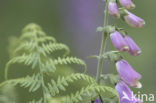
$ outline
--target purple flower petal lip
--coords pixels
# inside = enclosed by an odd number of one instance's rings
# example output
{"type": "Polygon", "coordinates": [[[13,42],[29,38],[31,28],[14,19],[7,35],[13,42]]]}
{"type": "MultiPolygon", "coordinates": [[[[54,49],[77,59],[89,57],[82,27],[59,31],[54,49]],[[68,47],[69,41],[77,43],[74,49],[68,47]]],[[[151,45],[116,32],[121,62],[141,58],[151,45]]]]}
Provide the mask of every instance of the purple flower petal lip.
{"type": "Polygon", "coordinates": [[[126,41],[129,47],[129,53],[134,56],[137,56],[141,54],[141,49],[139,47],[130,36],[126,35],[125,38],[126,41]]]}
{"type": "Polygon", "coordinates": [[[99,98],[95,100],[94,103],[101,103],[100,99],[99,98]]]}
{"type": "Polygon", "coordinates": [[[126,23],[133,27],[138,28],[144,27],[145,23],[145,21],[141,18],[129,12],[128,13],[127,11],[128,15],[126,15],[123,17],[126,23]]]}
{"type": "Polygon", "coordinates": [[[131,90],[127,85],[127,84],[122,81],[121,81],[118,83],[117,84],[115,88],[119,95],[120,99],[120,103],[142,103],[142,102],[138,97],[137,99],[131,90]]]}
{"type": "Polygon", "coordinates": [[[126,60],[122,59],[116,62],[116,67],[121,80],[122,80],[130,86],[137,88],[141,88],[142,86],[140,82],[138,81],[140,80],[142,76],[134,70],[131,66],[126,60]]]}
{"type": "Polygon", "coordinates": [[[129,49],[128,45],[123,37],[120,33],[121,32],[116,31],[112,33],[111,32],[110,37],[115,48],[116,48],[120,51],[129,51],[129,49]]]}
{"type": "Polygon", "coordinates": [[[135,4],[130,0],[119,0],[120,3],[124,8],[129,9],[134,9],[135,8],[135,4]]]}
{"type": "Polygon", "coordinates": [[[113,2],[109,2],[109,11],[110,15],[114,16],[116,18],[120,18],[120,12],[118,8],[117,3],[112,1],[113,2]]]}

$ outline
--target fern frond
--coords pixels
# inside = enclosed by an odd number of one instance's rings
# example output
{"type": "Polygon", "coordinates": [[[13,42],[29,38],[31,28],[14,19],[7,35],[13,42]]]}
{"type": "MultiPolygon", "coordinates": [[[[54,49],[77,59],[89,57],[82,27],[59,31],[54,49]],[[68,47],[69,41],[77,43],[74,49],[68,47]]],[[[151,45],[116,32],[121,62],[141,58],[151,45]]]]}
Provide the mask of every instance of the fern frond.
{"type": "Polygon", "coordinates": [[[41,62],[40,58],[39,61],[40,61],[39,64],[40,70],[45,73],[54,72],[56,71],[56,67],[53,60],[49,58],[46,58],[48,59],[44,62],[41,62]]]}
{"type": "MultiPolygon", "coordinates": [[[[17,85],[18,84],[23,87],[28,88],[29,88],[29,92],[33,92],[37,90],[41,87],[42,89],[43,95],[51,93],[53,96],[57,94],[61,91],[65,91],[68,85],[76,80],[82,80],[87,81],[89,85],[94,84],[96,84],[96,81],[92,78],[84,74],[73,74],[67,77],[59,77],[57,81],[56,80],[55,82],[53,78],[50,78],[52,82],[47,83],[47,81],[45,81],[45,75],[47,79],[48,78],[50,77],[49,73],[54,73],[56,70],[58,65],[78,64],[79,65],[84,67],[84,69],[85,73],[87,68],[84,61],[78,58],[74,57],[63,57],[61,59],[61,54],[59,58],[57,55],[53,55],[55,51],[61,50],[65,51],[65,56],[69,54],[70,51],[67,45],[61,43],[57,43],[57,42],[54,37],[48,36],[42,31],[41,27],[35,24],[30,24],[24,28],[22,34],[18,40],[17,38],[17,42],[13,49],[13,56],[10,60],[6,65],[5,72],[5,79],[7,79],[8,71],[10,67],[10,65],[15,64],[23,64],[27,66],[31,66],[32,69],[35,69],[35,72],[32,77],[28,76],[24,78],[14,79],[8,80],[0,85],[1,86],[7,84],[17,85]],[[52,56],[52,58],[50,58],[50,53],[52,56]],[[57,56],[58,57],[55,60],[55,56],[57,56]]],[[[41,103],[46,100],[46,96],[43,96],[43,101],[33,101],[29,103],[41,103]]]]}
{"type": "Polygon", "coordinates": [[[33,40],[36,39],[37,36],[37,42],[48,42],[46,41],[54,42],[55,44],[56,40],[54,37],[50,36],[46,36],[45,32],[43,32],[40,26],[33,23],[32,23],[28,25],[23,29],[23,32],[19,40],[22,40],[20,41],[27,39],[33,40]]]}
{"type": "Polygon", "coordinates": [[[32,34],[32,32],[26,32],[24,33],[20,36],[19,41],[23,42],[21,41],[25,40],[28,41],[26,40],[31,40],[31,39],[36,37],[34,36],[36,35],[32,34]]]}
{"type": "Polygon", "coordinates": [[[32,69],[33,68],[37,65],[39,56],[37,53],[32,53],[28,55],[24,54],[22,56],[18,56],[13,58],[6,64],[5,71],[5,79],[7,79],[7,76],[9,68],[11,64],[20,63],[18,64],[23,63],[28,66],[31,65],[32,65],[32,69]]]}
{"type": "Polygon", "coordinates": [[[40,31],[42,30],[40,26],[34,23],[31,23],[27,25],[26,26],[23,30],[22,32],[24,33],[27,32],[40,31]]]}
{"type": "Polygon", "coordinates": [[[33,100],[27,103],[43,103],[43,98],[41,98],[41,99],[37,101],[33,100]]]}
{"type": "Polygon", "coordinates": [[[93,78],[89,76],[84,74],[76,73],[77,74],[73,74],[69,76],[65,77],[58,77],[58,80],[56,82],[53,80],[50,81],[52,82],[48,83],[48,87],[50,92],[52,95],[52,96],[56,96],[54,95],[59,94],[60,90],[65,91],[67,86],[70,85],[68,84],[78,80],[84,80],[85,81],[89,83],[87,84],[96,84],[96,80],[93,78]]]}
{"type": "Polygon", "coordinates": [[[20,86],[25,88],[29,88],[29,92],[33,92],[39,89],[41,85],[40,76],[40,74],[34,74],[32,77],[28,76],[23,78],[13,79],[8,80],[2,83],[1,83],[0,87],[5,86],[3,85],[9,84],[15,86],[19,84],[20,86]]]}
{"type": "Polygon", "coordinates": [[[38,59],[39,55],[35,53],[32,53],[28,55],[26,54],[21,55],[23,56],[18,56],[11,59],[8,63],[9,64],[20,63],[24,63],[25,65],[29,65],[35,62],[33,61],[37,59],[36,58],[38,59]]]}
{"type": "Polygon", "coordinates": [[[22,50],[23,51],[31,52],[35,51],[38,47],[39,50],[38,51],[45,56],[48,56],[45,54],[50,54],[54,52],[54,51],[61,50],[65,50],[65,54],[63,55],[68,55],[70,52],[69,48],[65,44],[59,43],[52,43],[46,44],[42,43],[42,46],[38,46],[37,43],[38,42],[31,41],[29,42],[20,43],[22,44],[20,45],[15,49],[14,53],[18,53],[17,52],[22,50]]]}
{"type": "Polygon", "coordinates": [[[37,39],[37,42],[42,43],[44,43],[48,41],[52,43],[56,43],[56,39],[54,37],[50,36],[43,36],[45,37],[41,37],[37,39]]]}
{"type": "Polygon", "coordinates": [[[65,54],[63,55],[68,55],[70,51],[68,47],[69,46],[64,45],[66,44],[58,43],[51,43],[47,44],[42,44],[41,50],[42,49],[45,51],[42,51],[48,54],[55,52],[53,51],[61,50],[65,50],[65,54]]]}
{"type": "Polygon", "coordinates": [[[67,96],[67,103],[77,103],[83,100],[82,94],[83,95],[91,96],[91,94],[95,94],[93,93],[98,92],[100,95],[100,93],[104,93],[109,92],[116,96],[118,96],[118,95],[115,90],[116,89],[114,89],[110,87],[105,86],[101,86],[94,84],[90,85],[86,86],[88,87],[84,87],[79,91],[78,91],[74,94],[72,93],[71,95],[67,96]]]}
{"type": "Polygon", "coordinates": [[[63,65],[72,64],[76,64],[84,66],[84,72],[86,72],[87,68],[86,63],[82,60],[78,58],[74,57],[70,57],[62,58],[58,57],[58,59],[54,59],[54,64],[57,65],[63,65]]]}
{"type": "Polygon", "coordinates": [[[28,42],[20,43],[22,44],[18,46],[14,51],[14,53],[18,53],[16,52],[23,50],[31,52],[34,51],[37,46],[37,43],[33,41],[28,42]]]}

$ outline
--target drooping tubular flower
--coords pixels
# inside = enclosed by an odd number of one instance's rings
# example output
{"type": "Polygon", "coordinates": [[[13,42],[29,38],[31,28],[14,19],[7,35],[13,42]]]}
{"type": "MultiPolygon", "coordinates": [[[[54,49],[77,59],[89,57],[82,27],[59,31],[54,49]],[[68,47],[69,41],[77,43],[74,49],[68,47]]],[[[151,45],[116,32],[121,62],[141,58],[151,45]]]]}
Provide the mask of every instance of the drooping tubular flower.
{"type": "Polygon", "coordinates": [[[117,5],[116,0],[110,0],[109,3],[109,7],[108,5],[110,15],[114,16],[116,18],[120,18],[120,12],[117,5]]]}
{"type": "Polygon", "coordinates": [[[136,56],[140,55],[141,53],[141,49],[139,47],[130,36],[126,35],[125,38],[126,41],[129,47],[129,51],[128,51],[131,55],[136,56]]]}
{"type": "Polygon", "coordinates": [[[110,37],[115,48],[116,48],[120,51],[128,51],[129,49],[128,45],[123,37],[120,33],[121,32],[115,31],[114,32],[110,34],[110,37]]]}
{"type": "Polygon", "coordinates": [[[94,103],[101,103],[100,99],[99,98],[95,100],[94,103]]]}
{"type": "Polygon", "coordinates": [[[121,79],[122,80],[130,86],[137,88],[141,88],[142,86],[140,82],[138,81],[141,79],[141,75],[134,70],[129,63],[125,60],[122,59],[116,62],[116,67],[119,75],[121,79]]]}
{"type": "Polygon", "coordinates": [[[115,88],[118,93],[120,97],[120,103],[142,103],[142,101],[138,98],[136,98],[136,97],[128,86],[122,81],[118,83],[117,84],[115,88]]]}
{"type": "Polygon", "coordinates": [[[120,4],[125,8],[127,9],[131,9],[135,8],[135,4],[130,0],[119,0],[120,4]]]}
{"type": "Polygon", "coordinates": [[[126,23],[133,27],[140,28],[144,26],[145,25],[145,21],[141,18],[135,15],[128,11],[127,10],[127,15],[124,15],[123,17],[126,23]]]}

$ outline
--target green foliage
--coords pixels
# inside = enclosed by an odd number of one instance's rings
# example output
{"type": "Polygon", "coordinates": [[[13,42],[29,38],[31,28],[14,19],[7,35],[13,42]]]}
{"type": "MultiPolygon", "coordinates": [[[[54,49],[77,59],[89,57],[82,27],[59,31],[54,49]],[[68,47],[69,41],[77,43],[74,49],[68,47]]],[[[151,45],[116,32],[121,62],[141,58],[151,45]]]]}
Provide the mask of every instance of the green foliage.
{"type": "Polygon", "coordinates": [[[112,93],[112,97],[114,94],[114,96],[118,96],[118,95],[115,90],[110,87],[105,86],[101,86],[97,84],[93,84],[89,85],[87,87],[83,87],[80,91],[77,91],[74,95],[73,93],[69,96],[67,98],[67,103],[78,103],[78,102],[83,100],[83,96],[82,98],[83,95],[92,96],[92,94],[96,93],[95,92],[99,94],[104,93],[108,93],[108,92],[112,93]]]}
{"type": "Polygon", "coordinates": [[[57,93],[58,95],[60,90],[65,91],[67,86],[70,85],[68,84],[78,80],[85,80],[85,81],[89,83],[87,84],[92,84],[96,83],[95,79],[93,79],[93,78],[89,76],[84,74],[77,73],[75,74],[71,74],[70,76],[64,77],[58,77],[58,79],[56,83],[54,80],[51,80],[50,84],[49,82],[48,84],[49,88],[48,88],[51,94],[52,94],[54,97],[57,93]],[[56,88],[53,88],[54,87],[56,88]]]}
{"type": "Polygon", "coordinates": [[[120,77],[118,75],[112,74],[105,74],[101,75],[101,83],[105,84],[106,86],[106,84],[109,85],[116,85],[116,82],[117,84],[120,80],[120,77]]]}
{"type": "Polygon", "coordinates": [[[17,39],[15,50],[11,52],[13,52],[13,58],[7,63],[5,71],[6,79],[7,79],[8,70],[10,65],[16,63],[22,63],[26,65],[31,65],[32,69],[36,68],[38,66],[41,71],[48,72],[55,72],[56,68],[56,65],[65,64],[63,65],[72,64],[78,64],[84,66],[86,72],[86,65],[84,61],[75,57],[70,57],[66,56],[70,51],[68,47],[64,44],[58,43],[56,42],[55,38],[47,36],[46,35],[38,25],[34,24],[29,24],[29,25],[25,27],[21,36],[19,39],[18,41],[17,39]],[[54,58],[53,54],[52,56],[50,55],[59,50],[65,50],[64,56],[62,57],[58,57],[58,59],[54,58]]]}
{"type": "Polygon", "coordinates": [[[29,88],[29,92],[33,92],[37,90],[37,88],[38,90],[41,85],[40,76],[39,74],[33,74],[33,76],[31,77],[29,76],[21,78],[13,79],[8,80],[2,83],[1,86],[8,84],[10,84],[14,86],[19,85],[22,87],[27,88],[29,88]]]}
{"type": "Polygon", "coordinates": [[[58,59],[55,59],[54,62],[55,65],[62,64],[60,65],[65,64],[78,64],[84,66],[85,71],[83,72],[86,72],[86,67],[87,69],[85,62],[80,59],[79,59],[75,57],[70,57],[62,58],[58,57],[58,59]]]}
{"type": "Polygon", "coordinates": [[[18,99],[18,96],[14,87],[15,86],[9,85],[6,84],[5,86],[1,88],[0,93],[0,103],[17,103],[18,102],[17,97],[18,99]]]}
{"type": "Polygon", "coordinates": [[[34,24],[29,24],[24,28],[21,36],[17,39],[12,48],[11,57],[10,61],[6,64],[5,73],[5,78],[8,80],[0,84],[0,88],[8,84],[15,86],[18,85],[24,88],[28,88],[30,93],[31,92],[36,92],[40,90],[42,91],[42,95],[40,99],[30,101],[29,103],[51,103],[57,96],[61,96],[61,94],[59,93],[66,91],[69,86],[77,81],[85,81],[87,85],[79,89],[75,92],[76,93],[72,92],[70,94],[64,95],[62,96],[67,98],[62,99],[62,103],[77,103],[81,101],[82,103],[83,99],[83,96],[86,95],[89,97],[91,97],[90,100],[91,101],[93,95],[98,94],[109,92],[113,95],[117,96],[116,91],[110,87],[98,85],[95,79],[83,73],[74,73],[67,76],[57,75],[57,79],[53,78],[53,75],[56,75],[56,71],[62,68],[58,68],[58,66],[63,65],[67,65],[76,64],[84,67],[84,72],[86,72],[86,65],[84,61],[76,57],[70,57],[69,55],[70,51],[68,47],[65,44],[59,43],[52,37],[46,35],[38,25],[34,24]],[[29,67],[32,71],[30,74],[25,77],[20,77],[13,79],[8,79],[8,74],[9,70],[13,64],[22,64],[29,67]],[[60,52],[58,56],[56,55],[58,51],[65,51],[64,53],[60,52]]]}
{"type": "Polygon", "coordinates": [[[41,99],[37,101],[33,100],[27,103],[43,103],[43,99],[41,97],[41,99]]]}

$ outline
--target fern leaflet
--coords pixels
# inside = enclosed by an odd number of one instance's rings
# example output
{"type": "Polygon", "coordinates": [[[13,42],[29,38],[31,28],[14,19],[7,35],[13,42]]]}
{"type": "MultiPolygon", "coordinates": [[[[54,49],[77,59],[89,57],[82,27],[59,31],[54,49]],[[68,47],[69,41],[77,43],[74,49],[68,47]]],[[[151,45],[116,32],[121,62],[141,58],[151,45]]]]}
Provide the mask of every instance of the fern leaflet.
{"type": "Polygon", "coordinates": [[[84,74],[77,73],[75,74],[71,74],[70,76],[64,77],[58,77],[58,79],[56,83],[54,80],[50,80],[52,81],[49,83],[48,82],[48,86],[50,93],[53,95],[51,96],[56,96],[54,95],[59,94],[60,89],[61,90],[63,91],[67,90],[65,89],[69,84],[70,83],[71,83],[78,80],[85,80],[85,81],[89,83],[87,84],[96,84],[95,78],[94,80],[93,78],[89,76],[84,74]]]}

